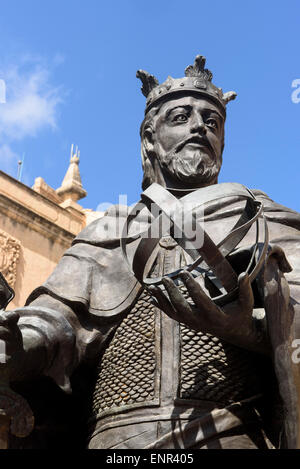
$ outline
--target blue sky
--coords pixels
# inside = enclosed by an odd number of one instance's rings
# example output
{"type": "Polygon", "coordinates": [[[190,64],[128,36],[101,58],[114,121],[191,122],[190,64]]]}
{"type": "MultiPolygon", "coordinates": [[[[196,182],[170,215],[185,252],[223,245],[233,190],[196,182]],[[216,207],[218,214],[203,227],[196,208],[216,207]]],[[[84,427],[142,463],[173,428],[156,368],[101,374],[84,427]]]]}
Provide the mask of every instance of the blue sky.
{"type": "Polygon", "coordinates": [[[139,199],[141,177],[139,126],[143,116],[145,99],[140,92],[140,83],[135,77],[136,70],[141,68],[155,74],[161,82],[168,76],[181,77],[186,66],[193,62],[195,55],[202,54],[207,57],[207,66],[214,74],[214,83],[225,91],[235,90],[239,97],[229,104],[226,131],[226,144],[220,182],[240,182],[251,188],[260,188],[278,202],[299,211],[300,159],[300,103],[292,102],[293,81],[299,79],[299,99],[300,95],[299,29],[300,8],[299,1],[220,1],[170,1],[116,0],[110,3],[99,0],[13,0],[0,2],[0,76],[7,84],[7,104],[0,104],[0,168],[16,178],[18,160],[25,153],[23,182],[32,186],[35,177],[41,176],[54,188],[59,187],[68,165],[71,142],[77,144],[81,151],[80,167],[84,186],[89,196],[81,201],[83,207],[95,209],[102,202],[118,203],[119,194],[128,194],[129,205],[139,199]]]}

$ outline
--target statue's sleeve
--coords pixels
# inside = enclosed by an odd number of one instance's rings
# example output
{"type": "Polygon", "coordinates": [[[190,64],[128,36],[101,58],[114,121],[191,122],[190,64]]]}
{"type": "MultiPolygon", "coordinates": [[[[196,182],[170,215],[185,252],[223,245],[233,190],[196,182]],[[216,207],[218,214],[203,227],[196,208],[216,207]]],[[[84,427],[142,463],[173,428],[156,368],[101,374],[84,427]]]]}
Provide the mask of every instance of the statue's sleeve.
{"type": "Polygon", "coordinates": [[[107,318],[91,314],[90,308],[91,298],[101,299],[101,288],[107,274],[101,261],[103,257],[96,247],[81,246],[77,245],[70,249],[63,257],[53,273],[45,283],[31,294],[25,306],[16,310],[20,316],[19,325],[23,335],[30,334],[37,336],[46,352],[46,365],[43,370],[43,374],[52,378],[66,392],[70,391],[70,378],[74,370],[82,363],[90,364],[100,357],[101,351],[105,344],[109,340],[119,321],[119,316],[107,318]]]}

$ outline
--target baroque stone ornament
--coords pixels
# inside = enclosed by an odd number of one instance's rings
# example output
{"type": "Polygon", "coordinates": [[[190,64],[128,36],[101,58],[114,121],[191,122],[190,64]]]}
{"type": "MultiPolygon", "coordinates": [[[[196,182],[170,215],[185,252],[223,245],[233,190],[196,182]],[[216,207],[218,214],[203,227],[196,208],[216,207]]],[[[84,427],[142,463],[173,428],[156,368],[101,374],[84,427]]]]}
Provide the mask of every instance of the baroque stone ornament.
{"type": "Polygon", "coordinates": [[[15,284],[17,276],[17,265],[19,260],[21,244],[18,240],[14,238],[5,232],[0,229],[0,272],[3,274],[11,288],[13,288],[15,284]]]}

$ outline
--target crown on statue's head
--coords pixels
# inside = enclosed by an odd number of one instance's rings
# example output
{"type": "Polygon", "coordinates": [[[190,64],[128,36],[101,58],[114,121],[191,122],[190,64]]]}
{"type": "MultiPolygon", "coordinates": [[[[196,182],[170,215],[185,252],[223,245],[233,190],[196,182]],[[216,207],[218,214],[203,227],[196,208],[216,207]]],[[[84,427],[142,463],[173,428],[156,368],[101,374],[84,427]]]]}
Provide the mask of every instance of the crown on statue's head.
{"type": "Polygon", "coordinates": [[[189,92],[197,93],[211,99],[219,105],[225,114],[227,103],[236,98],[236,93],[232,91],[223,94],[222,89],[215,86],[212,82],[213,75],[209,70],[204,68],[206,60],[204,56],[197,55],[195,59],[194,65],[189,65],[185,70],[185,78],[175,79],[169,76],[165,82],[160,84],[154,75],[151,75],[147,72],[143,70],[138,70],[136,75],[143,83],[141,90],[145,97],[147,97],[145,114],[160,100],[168,96],[186,93],[189,92]]]}

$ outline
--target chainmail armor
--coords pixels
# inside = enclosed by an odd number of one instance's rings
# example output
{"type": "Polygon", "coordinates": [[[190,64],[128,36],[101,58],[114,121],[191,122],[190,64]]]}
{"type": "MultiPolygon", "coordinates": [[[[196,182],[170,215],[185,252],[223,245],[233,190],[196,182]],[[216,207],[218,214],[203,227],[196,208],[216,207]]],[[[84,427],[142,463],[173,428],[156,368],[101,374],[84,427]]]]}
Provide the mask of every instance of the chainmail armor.
{"type": "Polygon", "coordinates": [[[93,395],[93,413],[97,414],[103,411],[111,408],[153,400],[155,396],[155,388],[154,384],[155,380],[156,361],[155,348],[155,318],[153,305],[148,294],[144,292],[134,307],[118,327],[112,340],[105,352],[98,370],[98,376],[93,395]]]}
{"type": "Polygon", "coordinates": [[[195,399],[210,400],[225,405],[250,397],[261,392],[259,385],[259,379],[257,379],[257,372],[253,358],[253,354],[225,342],[209,334],[194,331],[186,326],[180,324],[181,351],[180,378],[180,397],[184,399],[195,399]]]}
{"type": "MultiPolygon", "coordinates": [[[[213,335],[195,331],[185,325],[180,324],[180,349],[181,353],[180,368],[180,377],[179,396],[183,399],[193,399],[210,400],[225,405],[250,397],[261,392],[260,381],[257,377],[257,364],[255,357],[252,353],[223,341],[213,335]]],[[[186,286],[182,285],[179,288],[185,298],[189,300],[186,286]]]]}

